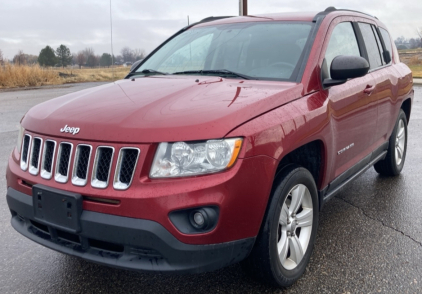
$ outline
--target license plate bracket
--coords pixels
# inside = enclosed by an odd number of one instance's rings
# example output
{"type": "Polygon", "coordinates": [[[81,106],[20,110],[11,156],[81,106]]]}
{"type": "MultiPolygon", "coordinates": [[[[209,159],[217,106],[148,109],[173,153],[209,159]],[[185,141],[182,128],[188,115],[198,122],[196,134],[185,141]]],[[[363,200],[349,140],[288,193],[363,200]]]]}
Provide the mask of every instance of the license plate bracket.
{"type": "Polygon", "coordinates": [[[32,188],[34,216],[35,220],[47,225],[66,231],[73,233],[77,233],[81,231],[80,220],[82,212],[82,196],[79,194],[65,191],[41,185],[34,185],[32,188]]]}

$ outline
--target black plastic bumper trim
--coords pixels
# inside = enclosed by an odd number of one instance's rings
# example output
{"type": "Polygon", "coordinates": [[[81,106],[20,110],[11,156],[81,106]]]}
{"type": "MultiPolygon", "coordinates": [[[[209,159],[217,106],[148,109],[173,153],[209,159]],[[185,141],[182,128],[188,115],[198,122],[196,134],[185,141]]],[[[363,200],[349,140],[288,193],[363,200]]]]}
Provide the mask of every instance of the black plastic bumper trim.
{"type": "Polygon", "coordinates": [[[20,233],[26,237],[40,244],[57,251],[82,258],[97,263],[119,268],[150,272],[175,273],[200,273],[215,270],[239,262],[248,256],[254,244],[255,238],[249,238],[225,243],[206,245],[194,245],[182,243],[178,240],[160,224],[154,221],[124,217],[87,211],[83,211],[80,219],[81,227],[80,233],[67,235],[52,226],[34,219],[32,197],[8,187],[7,194],[7,202],[12,214],[11,225],[20,233]],[[113,248],[125,248],[122,250],[113,252],[113,248]],[[48,233],[42,228],[48,228],[48,233]]]}

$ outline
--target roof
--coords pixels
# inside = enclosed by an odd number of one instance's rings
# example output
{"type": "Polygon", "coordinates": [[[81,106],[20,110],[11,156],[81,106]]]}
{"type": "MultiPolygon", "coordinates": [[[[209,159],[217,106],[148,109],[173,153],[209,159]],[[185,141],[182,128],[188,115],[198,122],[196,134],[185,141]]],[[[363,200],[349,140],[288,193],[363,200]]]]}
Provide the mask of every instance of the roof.
{"type": "Polygon", "coordinates": [[[254,15],[230,17],[231,16],[221,17],[209,17],[193,25],[198,26],[205,26],[211,21],[213,25],[218,24],[224,24],[244,22],[265,21],[295,21],[310,22],[315,21],[318,16],[324,17],[329,14],[334,17],[341,15],[353,15],[373,18],[374,20],[378,20],[376,17],[362,12],[352,10],[344,9],[337,9],[334,7],[329,7],[323,11],[319,12],[288,12],[274,13],[254,15]]]}

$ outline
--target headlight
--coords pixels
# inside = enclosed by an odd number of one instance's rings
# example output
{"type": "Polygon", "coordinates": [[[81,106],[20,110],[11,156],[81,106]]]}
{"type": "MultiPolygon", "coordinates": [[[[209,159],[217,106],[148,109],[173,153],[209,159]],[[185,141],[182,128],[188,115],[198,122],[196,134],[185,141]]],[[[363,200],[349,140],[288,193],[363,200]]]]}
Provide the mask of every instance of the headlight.
{"type": "Polygon", "coordinates": [[[150,173],[150,178],[161,178],[191,176],[218,172],[231,167],[235,162],[238,156],[242,143],[242,138],[230,138],[232,139],[212,140],[191,143],[187,142],[165,143],[160,143],[155,155],[152,167],[150,173]]]}
{"type": "Polygon", "coordinates": [[[24,133],[24,129],[20,124],[19,128],[19,132],[18,136],[17,143],[16,147],[18,152],[20,153],[21,151],[22,142],[24,133]]]}

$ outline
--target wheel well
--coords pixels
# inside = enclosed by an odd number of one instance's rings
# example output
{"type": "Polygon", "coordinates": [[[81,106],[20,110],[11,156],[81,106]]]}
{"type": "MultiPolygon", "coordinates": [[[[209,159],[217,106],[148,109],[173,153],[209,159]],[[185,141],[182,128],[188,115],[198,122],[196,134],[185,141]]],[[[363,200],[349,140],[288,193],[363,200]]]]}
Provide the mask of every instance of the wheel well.
{"type": "Polygon", "coordinates": [[[406,114],[407,122],[408,123],[409,123],[411,108],[411,100],[409,97],[408,99],[404,101],[401,107],[405,113],[406,114]]]}
{"type": "Polygon", "coordinates": [[[318,188],[322,182],[323,154],[323,145],[322,141],[317,140],[306,144],[294,150],[288,154],[283,157],[278,166],[276,174],[286,165],[294,163],[299,165],[307,169],[312,175],[318,188]]]}

